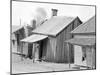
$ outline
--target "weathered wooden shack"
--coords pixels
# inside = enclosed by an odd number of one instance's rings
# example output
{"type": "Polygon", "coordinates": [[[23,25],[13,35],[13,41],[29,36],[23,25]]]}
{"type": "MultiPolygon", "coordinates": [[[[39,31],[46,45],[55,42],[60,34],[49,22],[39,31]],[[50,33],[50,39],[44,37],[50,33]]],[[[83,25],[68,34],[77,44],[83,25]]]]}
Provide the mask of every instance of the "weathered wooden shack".
{"type": "Polygon", "coordinates": [[[24,27],[19,25],[20,26],[16,25],[12,25],[11,32],[11,44],[12,48],[11,46],[12,52],[12,63],[21,61],[22,59],[20,55],[22,55],[21,52],[22,52],[21,47],[22,43],[19,41],[25,37],[24,31],[24,27]]]}
{"type": "Polygon", "coordinates": [[[17,52],[21,52],[20,47],[21,49],[20,44],[21,46],[20,40],[24,38],[25,37],[24,34],[24,27],[22,26],[13,25],[11,31],[12,29],[11,35],[12,47],[13,48],[12,51],[17,52]]]}
{"type": "MultiPolygon", "coordinates": [[[[73,38],[72,34],[67,33],[71,31],[82,23],[80,19],[78,17],[74,17],[60,16],[53,15],[51,18],[46,21],[40,26],[36,28],[36,29],[32,31],[33,33],[34,34],[20,41],[28,42],[32,43],[37,44],[39,45],[38,49],[38,53],[39,59],[44,59],[46,61],[51,62],[64,63],[68,63],[68,54],[69,52],[67,51],[71,50],[72,54],[71,59],[72,64],[74,61],[73,49],[72,45],[69,46],[68,44],[66,47],[65,40],[67,40],[73,38]]],[[[36,51],[33,51],[33,55],[34,53],[36,51]]],[[[54,9],[53,12],[55,12],[54,9]]]]}
{"type": "Polygon", "coordinates": [[[76,28],[72,31],[71,30],[71,34],[75,37],[74,38],[66,41],[68,45],[69,42],[69,46],[71,43],[74,47],[74,52],[75,58],[74,56],[75,63],[74,64],[81,66],[85,66],[91,68],[95,68],[96,63],[94,62],[96,62],[95,58],[96,54],[95,56],[96,48],[96,37],[95,39],[96,35],[95,24],[96,26],[95,20],[95,16],[94,16],[87,21],[76,28]]]}
{"type": "Polygon", "coordinates": [[[30,47],[34,45],[28,43],[24,43],[24,44],[19,40],[21,40],[31,35],[32,33],[31,32],[33,29],[33,27],[27,26],[19,26],[13,25],[12,28],[12,32],[11,37],[12,35],[11,39],[12,43],[12,52],[19,54],[24,55],[31,58],[31,52],[29,51],[31,51],[33,47],[30,47]],[[23,49],[24,49],[24,50],[23,51],[23,49]]]}

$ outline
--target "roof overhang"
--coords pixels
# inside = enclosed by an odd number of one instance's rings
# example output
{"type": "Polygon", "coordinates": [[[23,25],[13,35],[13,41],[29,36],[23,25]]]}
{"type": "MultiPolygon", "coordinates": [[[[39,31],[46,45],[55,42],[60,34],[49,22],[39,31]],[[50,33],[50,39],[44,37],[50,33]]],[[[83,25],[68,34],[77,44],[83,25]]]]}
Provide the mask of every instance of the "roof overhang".
{"type": "Polygon", "coordinates": [[[42,35],[34,34],[21,40],[23,42],[32,43],[36,43],[34,42],[40,41],[48,37],[49,36],[42,35]]]}
{"type": "Polygon", "coordinates": [[[95,45],[96,41],[96,39],[94,38],[72,38],[74,39],[67,40],[64,42],[69,43],[74,45],[85,46],[91,46],[95,45]]]}
{"type": "Polygon", "coordinates": [[[76,19],[79,17],[72,17],[60,16],[57,16],[53,17],[45,22],[44,21],[43,25],[41,25],[31,32],[38,34],[48,35],[52,36],[56,36],[61,32],[68,26],[71,24],[69,23],[71,23],[76,19]]]}

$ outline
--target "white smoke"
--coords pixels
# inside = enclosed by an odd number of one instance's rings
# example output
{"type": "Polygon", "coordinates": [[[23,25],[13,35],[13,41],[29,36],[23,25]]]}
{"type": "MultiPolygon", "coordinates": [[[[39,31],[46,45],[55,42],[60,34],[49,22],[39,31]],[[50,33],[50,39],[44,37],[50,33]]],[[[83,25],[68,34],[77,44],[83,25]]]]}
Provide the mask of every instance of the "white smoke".
{"type": "Polygon", "coordinates": [[[36,13],[35,17],[37,26],[39,26],[41,22],[45,20],[47,16],[46,10],[43,8],[40,7],[36,9],[36,13]]]}

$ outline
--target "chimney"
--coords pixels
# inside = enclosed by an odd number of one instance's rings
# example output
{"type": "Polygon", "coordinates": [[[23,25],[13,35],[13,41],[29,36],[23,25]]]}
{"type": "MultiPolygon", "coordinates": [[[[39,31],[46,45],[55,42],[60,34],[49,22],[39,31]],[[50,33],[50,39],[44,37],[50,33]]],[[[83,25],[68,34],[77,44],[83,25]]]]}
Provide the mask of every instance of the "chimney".
{"type": "Polygon", "coordinates": [[[35,29],[36,27],[36,20],[34,18],[32,21],[32,28],[35,29]]]}
{"type": "Polygon", "coordinates": [[[52,16],[57,16],[58,9],[57,11],[57,9],[52,9],[52,16]]]}

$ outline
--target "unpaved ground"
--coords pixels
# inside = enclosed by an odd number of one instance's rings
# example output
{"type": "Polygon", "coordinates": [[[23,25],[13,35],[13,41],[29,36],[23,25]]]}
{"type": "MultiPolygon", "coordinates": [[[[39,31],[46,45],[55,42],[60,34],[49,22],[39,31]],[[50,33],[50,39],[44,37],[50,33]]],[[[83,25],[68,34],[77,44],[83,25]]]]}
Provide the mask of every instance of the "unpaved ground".
{"type": "MultiPolygon", "coordinates": [[[[69,67],[69,64],[54,63],[46,62],[37,62],[33,63],[33,61],[29,59],[23,59],[22,61],[22,57],[19,55],[13,54],[12,52],[12,72],[13,74],[20,73],[25,73],[34,72],[32,73],[39,72],[45,72],[58,71],[62,71],[67,70],[65,71],[70,70],[79,70],[80,68],[78,67],[74,66],[76,65],[72,64],[71,65],[70,67],[71,67],[70,69],[69,67]],[[76,68],[74,68],[72,67],[76,67],[76,68]]],[[[82,68],[81,69],[85,69],[87,68],[82,68]]]]}
{"type": "Polygon", "coordinates": [[[12,72],[15,73],[23,73],[36,72],[42,72],[55,71],[68,70],[69,70],[69,68],[68,64],[59,64],[53,63],[41,62],[37,62],[33,63],[32,60],[25,60],[20,62],[14,63],[12,63],[12,72]]]}
{"type": "MultiPolygon", "coordinates": [[[[75,69],[77,68],[69,68],[69,64],[53,63],[47,62],[34,62],[33,64],[33,61],[27,58],[28,59],[23,59],[22,61],[20,56],[19,59],[17,56],[18,60],[17,58],[18,61],[13,61],[12,64],[12,72],[13,74],[20,73],[25,73],[34,72],[32,73],[39,72],[45,72],[58,71],[71,70],[79,70],[79,68],[75,69]]],[[[73,65],[71,65],[71,67],[76,67],[73,65]]],[[[14,56],[16,56],[15,54],[14,56]]],[[[13,57],[13,59],[14,59],[14,58],[13,57]]]]}

